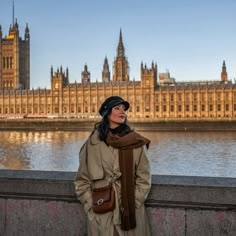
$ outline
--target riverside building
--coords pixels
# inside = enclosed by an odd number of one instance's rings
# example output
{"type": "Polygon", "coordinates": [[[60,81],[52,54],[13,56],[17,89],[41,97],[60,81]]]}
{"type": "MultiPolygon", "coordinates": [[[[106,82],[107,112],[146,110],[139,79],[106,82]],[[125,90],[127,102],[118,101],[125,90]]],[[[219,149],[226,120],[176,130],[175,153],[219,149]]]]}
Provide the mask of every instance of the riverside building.
{"type": "Polygon", "coordinates": [[[170,120],[179,120],[188,119],[192,120],[207,119],[236,119],[236,84],[228,80],[225,61],[223,61],[221,77],[218,81],[176,82],[174,78],[171,78],[170,73],[159,73],[156,62],[148,66],[145,64],[141,63],[140,68],[140,80],[136,81],[129,78],[129,66],[123,43],[122,32],[120,31],[119,39],[116,56],[113,65],[113,75],[111,76],[108,60],[105,56],[102,74],[102,81],[91,82],[90,73],[86,64],[84,70],[81,74],[81,82],[69,83],[69,72],[68,67],[64,72],[62,65],[58,70],[51,69],[51,89],[30,89],[30,36],[28,27],[26,24],[24,40],[20,38],[17,21],[10,28],[8,35],[3,39],[1,27],[0,28],[0,118],[66,118],[95,119],[99,117],[98,110],[101,104],[107,96],[117,95],[121,96],[130,103],[129,115],[129,119],[139,121],[170,120]]]}

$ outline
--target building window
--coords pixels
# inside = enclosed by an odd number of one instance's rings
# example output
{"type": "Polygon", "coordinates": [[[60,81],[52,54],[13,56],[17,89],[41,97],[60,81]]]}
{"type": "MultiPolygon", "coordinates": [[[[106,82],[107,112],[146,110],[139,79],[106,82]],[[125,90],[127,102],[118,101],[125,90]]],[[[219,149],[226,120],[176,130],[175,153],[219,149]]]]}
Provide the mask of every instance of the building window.
{"type": "Polygon", "coordinates": [[[138,106],[136,106],[136,112],[140,112],[140,107],[138,106]]]}
{"type": "Polygon", "coordinates": [[[44,113],[44,106],[42,105],[40,105],[40,113],[44,113]]]}
{"type": "Polygon", "coordinates": [[[189,102],[190,98],[190,96],[188,92],[187,94],[186,92],[185,97],[186,102],[189,102]]]}
{"type": "Polygon", "coordinates": [[[221,104],[218,104],[217,106],[217,110],[220,111],[221,111],[221,104]]]}
{"type": "Polygon", "coordinates": [[[197,102],[197,93],[194,93],[193,96],[193,101],[196,102],[197,102]]]}
{"type": "Polygon", "coordinates": [[[92,97],[91,100],[91,101],[94,105],[96,102],[96,97],[92,97]]]}
{"type": "Polygon", "coordinates": [[[226,104],[225,106],[225,110],[228,111],[229,111],[229,104],[226,104]]]}
{"type": "Polygon", "coordinates": [[[88,107],[86,105],[85,109],[85,113],[88,113],[88,107]]]}
{"type": "Polygon", "coordinates": [[[212,111],[213,111],[213,105],[211,103],[209,106],[209,110],[212,111]]]}
{"type": "Polygon", "coordinates": [[[162,94],[162,101],[165,102],[166,102],[166,94],[162,94]]]}
{"type": "Polygon", "coordinates": [[[166,105],[163,105],[163,112],[166,112],[166,105]]]}
{"type": "Polygon", "coordinates": [[[182,94],[178,94],[178,101],[181,102],[182,100],[182,94]]]}
{"type": "Polygon", "coordinates": [[[14,58],[10,57],[10,67],[12,70],[13,66],[13,59],[14,58]]]}
{"type": "Polygon", "coordinates": [[[81,107],[78,107],[78,113],[81,113],[81,107]]]}
{"type": "Polygon", "coordinates": [[[174,112],[174,105],[171,105],[170,107],[170,111],[173,112],[174,112]]]}
{"type": "Polygon", "coordinates": [[[182,106],[180,105],[178,105],[178,111],[181,112],[182,108],[182,106]]]}
{"type": "Polygon", "coordinates": [[[70,112],[73,113],[74,113],[74,105],[71,105],[70,112]]]}
{"type": "Polygon", "coordinates": [[[197,105],[194,105],[193,109],[195,113],[197,110],[197,105]]]}
{"type": "Polygon", "coordinates": [[[170,94],[170,101],[173,102],[174,100],[174,94],[170,94]]]}
{"type": "Polygon", "coordinates": [[[150,106],[146,105],[145,107],[145,111],[148,112],[150,111],[150,106]]]}
{"type": "Polygon", "coordinates": [[[217,93],[217,101],[220,101],[221,99],[221,93],[217,93]]]}
{"type": "Polygon", "coordinates": [[[225,100],[228,101],[229,101],[229,92],[226,92],[225,95],[225,100]]]}
{"type": "Polygon", "coordinates": [[[186,111],[189,112],[189,105],[186,105],[186,111]]]}
{"type": "Polygon", "coordinates": [[[159,106],[157,104],[155,107],[155,111],[158,112],[159,112],[159,106]]]}
{"type": "Polygon", "coordinates": [[[205,100],[205,93],[201,93],[201,101],[204,102],[205,100]]]}
{"type": "MultiPolygon", "coordinates": [[[[158,94],[155,94],[155,102],[158,102],[159,98],[158,94]]],[[[236,99],[235,98],[235,100],[236,100],[236,99]]]]}
{"type": "Polygon", "coordinates": [[[234,104],[234,111],[236,111],[236,104],[234,104]]]}
{"type": "Polygon", "coordinates": [[[213,93],[209,93],[208,95],[209,97],[209,101],[211,101],[212,103],[213,99],[213,93]]]}
{"type": "Polygon", "coordinates": [[[205,105],[202,105],[201,110],[204,111],[205,111],[205,105]]]}

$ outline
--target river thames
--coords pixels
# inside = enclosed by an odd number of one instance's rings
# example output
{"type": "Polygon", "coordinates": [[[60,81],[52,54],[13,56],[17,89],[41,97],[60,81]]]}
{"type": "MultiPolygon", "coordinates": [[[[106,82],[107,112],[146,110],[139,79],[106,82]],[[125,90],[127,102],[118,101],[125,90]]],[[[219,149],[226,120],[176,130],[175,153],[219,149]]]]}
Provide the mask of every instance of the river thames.
{"type": "MultiPolygon", "coordinates": [[[[151,140],[151,143],[149,151],[152,173],[162,175],[171,175],[229,177],[236,177],[236,132],[230,132],[140,132],[151,140]]],[[[46,132],[24,132],[0,131],[0,169],[13,169],[67,171],[77,171],[79,163],[79,150],[82,145],[88,136],[89,132],[50,131],[46,132]]]]}

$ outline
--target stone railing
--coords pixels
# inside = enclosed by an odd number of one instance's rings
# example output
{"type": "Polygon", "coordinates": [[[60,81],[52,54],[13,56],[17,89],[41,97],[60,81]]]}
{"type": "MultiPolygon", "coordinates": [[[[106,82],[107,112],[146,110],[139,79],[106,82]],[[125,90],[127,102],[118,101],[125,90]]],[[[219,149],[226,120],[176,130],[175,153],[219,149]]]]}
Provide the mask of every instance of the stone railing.
{"type": "MultiPolygon", "coordinates": [[[[21,236],[33,236],[41,235],[47,236],[74,235],[86,235],[86,218],[82,208],[75,196],[73,181],[75,176],[75,172],[56,172],[0,170],[0,236],[10,236],[14,235],[21,236]]],[[[178,236],[225,235],[236,235],[236,178],[191,177],[185,176],[160,176],[156,175],[152,177],[152,190],[146,202],[146,207],[153,236],[172,235],[178,236]]]]}

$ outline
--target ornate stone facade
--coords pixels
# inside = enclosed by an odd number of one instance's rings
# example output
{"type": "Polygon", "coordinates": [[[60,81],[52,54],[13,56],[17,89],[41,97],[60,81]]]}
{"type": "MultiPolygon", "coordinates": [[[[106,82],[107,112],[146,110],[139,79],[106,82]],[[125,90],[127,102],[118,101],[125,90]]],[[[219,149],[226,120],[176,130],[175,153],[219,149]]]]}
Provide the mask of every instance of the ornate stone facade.
{"type": "Polygon", "coordinates": [[[30,37],[28,25],[27,24],[25,30],[24,41],[19,35],[18,24],[16,20],[12,27],[10,25],[9,34],[3,39],[2,35],[1,25],[0,27],[0,89],[5,89],[9,90],[14,89],[30,89],[30,37]]]}
{"type": "MultiPolygon", "coordinates": [[[[117,55],[113,64],[113,79],[110,81],[110,72],[107,58],[105,58],[102,74],[102,82],[91,82],[87,64],[81,75],[81,83],[69,83],[69,72],[67,68],[64,72],[62,67],[55,71],[51,67],[51,89],[29,89],[29,75],[25,82],[21,82],[20,75],[16,73],[9,74],[6,81],[14,81],[12,87],[4,86],[5,75],[3,57],[6,57],[3,45],[11,39],[5,39],[1,41],[0,47],[1,69],[0,112],[0,117],[5,118],[42,117],[92,118],[99,118],[98,109],[106,97],[113,95],[119,95],[130,102],[129,119],[140,121],[146,120],[150,121],[159,120],[176,120],[189,119],[193,120],[206,119],[236,119],[236,84],[228,81],[225,60],[223,63],[221,77],[219,81],[188,82],[180,83],[171,78],[169,72],[165,73],[158,73],[157,65],[153,63],[148,68],[146,64],[141,63],[140,71],[141,75],[140,81],[129,80],[129,68],[123,44],[122,33],[121,30],[117,50],[117,55]]],[[[29,30],[26,26],[26,34],[24,43],[25,47],[29,47],[29,30]]],[[[19,50],[18,57],[21,58],[21,52],[29,58],[29,48],[25,51],[19,50]]],[[[26,71],[26,75],[29,71],[28,63],[26,69],[20,67],[26,64],[19,64],[18,71],[26,71]]],[[[9,41],[11,45],[13,47],[13,41],[9,41]]]]}

